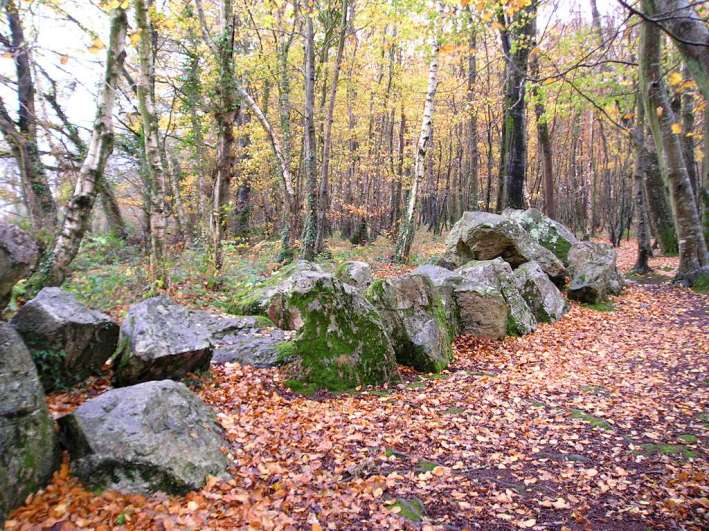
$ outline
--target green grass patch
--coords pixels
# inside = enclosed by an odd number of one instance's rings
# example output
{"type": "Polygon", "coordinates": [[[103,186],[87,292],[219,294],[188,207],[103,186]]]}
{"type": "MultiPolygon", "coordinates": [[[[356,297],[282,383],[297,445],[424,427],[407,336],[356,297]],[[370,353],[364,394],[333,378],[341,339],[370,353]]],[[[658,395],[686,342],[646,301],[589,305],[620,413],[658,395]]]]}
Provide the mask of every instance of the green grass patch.
{"type": "Polygon", "coordinates": [[[385,451],[385,456],[387,457],[391,457],[404,458],[409,457],[404,453],[400,452],[394,449],[388,448],[385,451]]]}
{"type": "Polygon", "coordinates": [[[610,395],[608,390],[602,386],[598,385],[585,385],[581,387],[581,391],[585,393],[594,395],[599,396],[606,396],[610,395]]]}
{"type": "Polygon", "coordinates": [[[371,390],[367,390],[367,394],[383,397],[390,396],[392,392],[392,391],[387,389],[375,389],[371,390]]]}
{"type": "Polygon", "coordinates": [[[416,497],[406,499],[404,498],[397,498],[396,502],[390,508],[398,507],[396,514],[412,522],[416,523],[421,522],[426,514],[425,507],[422,501],[416,497]]]}
{"type": "Polygon", "coordinates": [[[583,306],[592,310],[602,312],[612,312],[616,310],[615,306],[612,302],[607,301],[601,302],[591,304],[589,303],[582,303],[583,306]]]}
{"type": "Polygon", "coordinates": [[[420,460],[416,465],[416,470],[421,473],[430,472],[434,470],[439,464],[435,462],[424,460],[420,460]]]}
{"type": "Polygon", "coordinates": [[[317,385],[310,383],[304,383],[297,380],[286,380],[285,385],[292,391],[307,397],[313,396],[317,390],[317,385]]]}
{"type": "Polygon", "coordinates": [[[463,408],[459,407],[450,407],[443,411],[447,414],[456,415],[461,415],[465,413],[467,411],[463,408]]]}
{"type": "Polygon", "coordinates": [[[698,293],[705,294],[709,293],[709,273],[703,273],[697,277],[691,289],[698,293]]]}
{"type": "Polygon", "coordinates": [[[419,381],[416,381],[408,383],[406,387],[409,389],[422,389],[426,388],[426,386],[424,382],[419,381]]]}
{"type": "Polygon", "coordinates": [[[649,455],[663,455],[679,457],[688,459],[697,457],[697,453],[694,451],[682,445],[674,444],[669,444],[659,443],[661,444],[648,443],[640,445],[643,449],[642,453],[649,455]]]}
{"type": "Polygon", "coordinates": [[[599,417],[596,417],[578,409],[572,409],[571,414],[572,418],[581,420],[595,427],[608,431],[612,431],[613,427],[605,420],[599,417]]]}
{"type": "Polygon", "coordinates": [[[685,443],[689,444],[693,444],[697,442],[699,438],[695,435],[691,434],[682,434],[678,436],[678,439],[685,443]]]}

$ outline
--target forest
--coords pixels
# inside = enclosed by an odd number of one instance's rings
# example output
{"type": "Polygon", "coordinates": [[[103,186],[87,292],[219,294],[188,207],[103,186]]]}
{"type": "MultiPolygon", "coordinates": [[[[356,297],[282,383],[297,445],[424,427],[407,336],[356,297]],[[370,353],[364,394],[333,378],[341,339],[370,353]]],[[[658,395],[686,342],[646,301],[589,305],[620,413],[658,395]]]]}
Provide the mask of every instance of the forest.
{"type": "Polygon", "coordinates": [[[709,521],[709,387],[709,104],[709,4],[701,0],[0,0],[0,525],[7,529],[703,529],[709,521]]]}

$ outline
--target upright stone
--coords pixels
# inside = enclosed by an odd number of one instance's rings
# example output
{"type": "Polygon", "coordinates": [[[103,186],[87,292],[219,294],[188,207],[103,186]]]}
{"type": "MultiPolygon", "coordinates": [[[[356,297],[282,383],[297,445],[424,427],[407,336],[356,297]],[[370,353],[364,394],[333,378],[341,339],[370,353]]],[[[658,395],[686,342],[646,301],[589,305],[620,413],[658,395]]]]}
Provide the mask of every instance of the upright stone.
{"type": "Polygon", "coordinates": [[[421,371],[432,372],[439,372],[447,367],[452,357],[451,343],[455,336],[454,331],[456,327],[447,320],[443,301],[428,276],[416,273],[383,280],[376,280],[366,293],[366,297],[380,313],[391,339],[398,362],[421,371]]]}
{"type": "Polygon", "coordinates": [[[484,261],[500,257],[514,268],[529,261],[536,261],[548,276],[557,284],[563,284],[565,279],[565,269],[561,261],[550,251],[538,243],[515,221],[497,214],[482,212],[465,212],[451,230],[446,240],[446,251],[442,262],[459,267],[473,260],[484,261]]]}
{"type": "Polygon", "coordinates": [[[72,472],[91,488],[112,489],[124,492],[146,494],[161,491],[171,494],[181,494],[203,487],[209,475],[222,476],[226,473],[227,459],[220,449],[227,445],[213,412],[183,384],[169,380],[149,382],[112,390],[86,402],[70,414],[59,419],[62,443],[70,450],[72,472]]]}
{"type": "Polygon", "coordinates": [[[43,390],[29,352],[19,335],[9,324],[0,322],[0,528],[9,510],[22,504],[27,496],[46,484],[58,464],[59,455],[53,421],[48,412],[43,390]]]}
{"type": "Polygon", "coordinates": [[[368,384],[380,384],[399,380],[393,349],[380,315],[373,306],[360,295],[355,288],[341,282],[329,274],[311,270],[299,270],[276,286],[269,286],[259,291],[258,298],[263,301],[258,307],[280,328],[295,331],[295,339],[280,346],[281,356],[296,360],[287,366],[293,378],[292,386],[296,388],[342,390],[368,384]]]}
{"type": "Polygon", "coordinates": [[[210,318],[202,312],[194,312],[162,295],[145,300],[130,307],[121,327],[114,374],[115,385],[123,386],[151,380],[159,380],[165,378],[181,378],[188,373],[208,368],[213,354],[212,336],[219,331],[225,332],[228,328],[223,321],[210,318]]]}
{"type": "Polygon", "coordinates": [[[35,241],[25,232],[14,225],[0,221],[0,311],[5,308],[10,300],[13,286],[20,280],[30,274],[36,263],[38,255],[38,250],[35,241]]]}
{"type": "Polygon", "coordinates": [[[47,391],[80,381],[90,375],[98,372],[105,361],[114,353],[118,342],[119,326],[108,315],[88,308],[76,300],[73,295],[59,288],[52,287],[42,289],[36,297],[24,305],[10,322],[18,331],[31,351],[43,385],[47,391]]]}
{"type": "Polygon", "coordinates": [[[456,271],[464,280],[456,289],[456,295],[459,302],[459,310],[462,319],[465,315],[469,330],[471,323],[485,330],[486,317],[485,312],[487,307],[496,318],[489,323],[498,326],[494,334],[480,333],[500,338],[504,335],[524,335],[536,330],[536,320],[534,315],[519,291],[514,281],[512,269],[509,264],[500,258],[492,260],[470,262],[456,271]],[[504,332],[500,333],[499,318],[502,311],[499,307],[500,298],[505,309],[504,316],[505,320],[504,332]],[[475,300],[479,300],[482,307],[475,308],[475,300]]]}
{"type": "Polygon", "coordinates": [[[519,291],[539,322],[553,322],[562,317],[568,310],[568,304],[562,293],[549,279],[536,262],[529,262],[520,266],[513,272],[514,280],[519,291]]]}
{"type": "Polygon", "coordinates": [[[572,278],[568,292],[571,298],[584,302],[593,304],[607,300],[609,295],[619,294],[622,290],[624,282],[616,266],[617,253],[609,244],[589,242],[580,242],[572,247],[569,253],[569,271],[572,278]]]}

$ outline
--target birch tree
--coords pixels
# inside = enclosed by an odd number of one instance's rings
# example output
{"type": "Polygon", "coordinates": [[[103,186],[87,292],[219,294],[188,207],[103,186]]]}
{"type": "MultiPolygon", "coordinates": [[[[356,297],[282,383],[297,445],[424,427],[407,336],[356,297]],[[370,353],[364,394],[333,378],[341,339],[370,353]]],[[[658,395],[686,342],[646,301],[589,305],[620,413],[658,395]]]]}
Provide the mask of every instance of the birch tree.
{"type": "Polygon", "coordinates": [[[415,234],[416,226],[416,213],[418,202],[419,189],[424,178],[426,155],[432,134],[434,103],[438,82],[439,60],[440,41],[436,29],[435,22],[431,42],[431,55],[428,72],[428,81],[419,136],[416,149],[414,165],[414,173],[407,203],[403,218],[400,222],[394,258],[398,262],[404,262],[408,259],[415,234]]]}
{"type": "Polygon", "coordinates": [[[124,9],[118,7],[111,12],[111,25],[109,43],[107,50],[104,75],[99,92],[96,115],[89,145],[82,165],[78,175],[74,192],[65,209],[65,216],[51,252],[44,257],[39,270],[31,279],[30,284],[33,290],[38,290],[47,285],[55,286],[61,284],[66,276],[68,267],[77,254],[84,235],[88,229],[94,205],[101,183],[107,161],[112,152],[114,139],[113,120],[116,87],[125,58],[125,42],[127,26],[127,17],[124,9]]]}

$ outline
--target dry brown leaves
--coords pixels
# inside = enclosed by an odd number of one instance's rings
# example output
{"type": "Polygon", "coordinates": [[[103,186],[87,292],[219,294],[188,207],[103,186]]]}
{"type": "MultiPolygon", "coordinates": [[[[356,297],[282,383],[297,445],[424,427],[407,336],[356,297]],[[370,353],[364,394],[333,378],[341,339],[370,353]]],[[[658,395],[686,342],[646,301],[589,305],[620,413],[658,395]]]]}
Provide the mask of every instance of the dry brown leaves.
{"type": "MultiPolygon", "coordinates": [[[[284,390],[281,372],[231,365],[216,369],[199,392],[215,409],[228,438],[232,481],[210,481],[204,489],[185,497],[141,496],[88,492],[62,468],[49,486],[12,515],[8,528],[179,529],[375,529],[411,527],[569,529],[701,528],[707,521],[709,498],[706,444],[709,431],[707,372],[709,344],[707,337],[708,298],[682,288],[633,286],[614,301],[615,312],[599,312],[576,304],[565,318],[526,337],[496,341],[459,337],[455,362],[442,378],[406,376],[408,382],[393,389],[361,390],[354,395],[322,395],[310,400],[284,390]],[[399,497],[423,501],[427,514],[423,522],[412,525],[392,504],[399,497]]],[[[61,404],[76,403],[64,396],[61,404]]]]}

